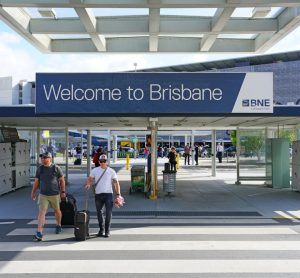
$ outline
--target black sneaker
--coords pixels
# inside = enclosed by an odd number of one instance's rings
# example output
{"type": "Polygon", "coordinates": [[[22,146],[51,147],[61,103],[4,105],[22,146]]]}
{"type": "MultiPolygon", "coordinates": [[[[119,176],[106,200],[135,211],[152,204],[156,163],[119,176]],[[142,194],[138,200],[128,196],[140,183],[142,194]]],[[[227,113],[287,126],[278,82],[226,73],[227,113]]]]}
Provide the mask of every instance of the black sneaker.
{"type": "Polygon", "coordinates": [[[62,227],[60,225],[56,225],[55,232],[56,234],[60,234],[62,231],[62,227]]]}
{"type": "Polygon", "coordinates": [[[41,232],[37,232],[33,237],[34,240],[38,241],[42,241],[43,239],[43,234],[41,232]]]}
{"type": "Polygon", "coordinates": [[[110,236],[110,232],[106,232],[104,236],[105,238],[109,238],[110,236]]]}
{"type": "Polygon", "coordinates": [[[98,234],[97,232],[97,237],[103,237],[104,235],[104,231],[103,230],[99,230],[98,234]]]}

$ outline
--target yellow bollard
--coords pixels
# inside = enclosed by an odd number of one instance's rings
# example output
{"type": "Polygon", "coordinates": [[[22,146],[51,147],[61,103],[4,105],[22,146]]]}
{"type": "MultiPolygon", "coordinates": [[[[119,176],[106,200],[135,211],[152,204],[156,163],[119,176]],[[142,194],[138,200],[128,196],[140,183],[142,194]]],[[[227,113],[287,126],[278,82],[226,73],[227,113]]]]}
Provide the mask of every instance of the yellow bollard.
{"type": "Polygon", "coordinates": [[[130,158],[129,154],[126,154],[126,170],[129,170],[130,160],[130,158]]]}
{"type": "Polygon", "coordinates": [[[178,170],[180,166],[179,161],[180,163],[180,155],[178,154],[176,154],[176,163],[177,161],[176,166],[177,171],[178,170]]]}

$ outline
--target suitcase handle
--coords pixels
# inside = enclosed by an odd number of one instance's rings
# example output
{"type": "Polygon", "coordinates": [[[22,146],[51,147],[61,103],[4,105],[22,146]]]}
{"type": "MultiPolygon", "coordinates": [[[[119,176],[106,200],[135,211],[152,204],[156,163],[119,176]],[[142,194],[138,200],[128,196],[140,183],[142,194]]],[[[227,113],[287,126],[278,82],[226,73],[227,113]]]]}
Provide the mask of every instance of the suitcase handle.
{"type": "Polygon", "coordinates": [[[86,190],[86,192],[85,196],[86,194],[85,199],[85,210],[88,211],[89,197],[89,190],[86,190]]]}

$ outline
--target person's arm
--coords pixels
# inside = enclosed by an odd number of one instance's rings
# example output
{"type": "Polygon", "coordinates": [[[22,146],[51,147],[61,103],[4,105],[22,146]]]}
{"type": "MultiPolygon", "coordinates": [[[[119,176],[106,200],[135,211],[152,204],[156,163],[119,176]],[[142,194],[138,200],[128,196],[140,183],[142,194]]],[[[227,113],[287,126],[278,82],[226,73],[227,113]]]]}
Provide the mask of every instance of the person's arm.
{"type": "Polygon", "coordinates": [[[112,184],[113,183],[116,194],[117,195],[121,195],[120,186],[119,182],[117,178],[113,178],[112,180],[112,184]]]}
{"type": "Polygon", "coordinates": [[[91,186],[93,181],[93,177],[89,176],[88,178],[87,176],[86,185],[85,186],[86,190],[89,190],[91,186]]]}
{"type": "Polygon", "coordinates": [[[60,194],[61,198],[65,198],[66,197],[65,186],[65,181],[64,176],[62,176],[59,178],[60,190],[60,194]]]}
{"type": "Polygon", "coordinates": [[[39,187],[39,179],[37,178],[35,178],[31,193],[31,198],[34,202],[36,199],[36,191],[39,187]]]}

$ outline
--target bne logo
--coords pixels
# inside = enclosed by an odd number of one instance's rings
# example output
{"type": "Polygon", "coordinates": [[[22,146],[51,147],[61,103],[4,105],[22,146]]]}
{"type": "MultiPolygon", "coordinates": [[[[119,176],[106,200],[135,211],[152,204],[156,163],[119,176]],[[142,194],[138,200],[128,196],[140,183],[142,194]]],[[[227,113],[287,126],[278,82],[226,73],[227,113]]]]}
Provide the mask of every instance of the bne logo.
{"type": "Polygon", "coordinates": [[[242,102],[242,106],[245,107],[270,107],[270,99],[243,99],[242,102]]]}

